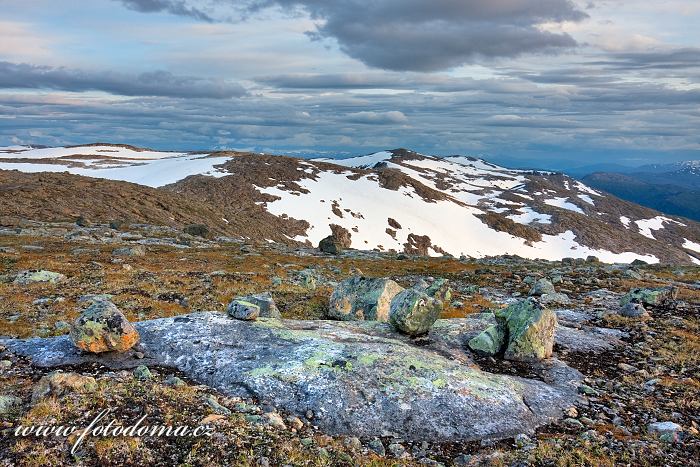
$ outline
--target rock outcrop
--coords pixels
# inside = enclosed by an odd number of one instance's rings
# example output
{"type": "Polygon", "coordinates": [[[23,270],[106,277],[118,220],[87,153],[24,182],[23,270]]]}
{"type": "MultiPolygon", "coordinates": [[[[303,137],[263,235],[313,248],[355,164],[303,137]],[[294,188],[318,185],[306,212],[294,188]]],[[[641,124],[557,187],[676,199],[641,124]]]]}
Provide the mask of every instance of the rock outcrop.
{"type": "MultiPolygon", "coordinates": [[[[397,436],[407,440],[430,441],[460,441],[504,438],[527,432],[560,417],[563,409],[570,406],[576,398],[575,390],[581,378],[579,373],[554,360],[541,367],[546,382],[488,373],[445,356],[443,351],[411,344],[411,339],[395,332],[390,324],[376,322],[301,321],[262,319],[253,322],[234,320],[224,314],[204,312],[137,323],[144,359],[136,360],[131,353],[95,355],[78,351],[65,336],[45,339],[7,340],[2,342],[11,352],[31,358],[34,364],[49,367],[97,362],[111,368],[133,368],[143,364],[176,368],[191,378],[231,396],[253,397],[300,416],[312,410],[315,424],[329,434],[347,434],[360,437],[397,436]]],[[[430,340],[465,356],[460,329],[474,327],[466,320],[440,320],[430,330],[430,340]]]]}
{"type": "Polygon", "coordinates": [[[556,314],[543,306],[535,299],[532,298],[520,301],[496,313],[497,317],[505,321],[508,341],[503,357],[509,360],[530,362],[542,360],[551,357],[553,350],[555,331],[557,323],[556,314]]]}

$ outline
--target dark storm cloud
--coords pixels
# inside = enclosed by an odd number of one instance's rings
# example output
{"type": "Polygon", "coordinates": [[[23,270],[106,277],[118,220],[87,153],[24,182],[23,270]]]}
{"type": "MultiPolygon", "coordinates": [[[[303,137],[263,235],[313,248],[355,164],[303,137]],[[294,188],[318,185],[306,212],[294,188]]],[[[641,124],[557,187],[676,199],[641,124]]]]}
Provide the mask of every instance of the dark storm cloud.
{"type": "Polygon", "coordinates": [[[164,71],[157,71],[133,75],[111,72],[91,72],[71,69],[0,62],[0,88],[50,89],[77,92],[84,91],[101,91],[122,96],[162,96],[188,98],[228,98],[244,96],[246,92],[240,85],[226,81],[174,75],[164,71]]]}
{"type": "Polygon", "coordinates": [[[157,12],[167,12],[175,15],[191,17],[198,20],[209,22],[214,22],[213,18],[201,10],[187,5],[185,1],[181,0],[119,0],[128,8],[137,11],[146,13],[157,12]]]}
{"type": "MultiPolygon", "coordinates": [[[[482,0],[350,0],[339,1],[319,0],[259,0],[237,1],[229,0],[228,4],[237,11],[239,18],[274,6],[289,12],[304,11],[317,21],[317,29],[308,33],[312,39],[332,38],[336,40],[344,53],[370,66],[387,70],[428,72],[452,68],[481,59],[513,57],[526,53],[551,52],[576,46],[576,42],[569,34],[547,32],[538,27],[541,23],[583,20],[587,15],[576,7],[571,0],[491,0],[487,2],[482,0]]],[[[163,11],[192,17],[192,11],[202,11],[174,0],[120,0],[133,9],[141,11],[163,11]]]]}

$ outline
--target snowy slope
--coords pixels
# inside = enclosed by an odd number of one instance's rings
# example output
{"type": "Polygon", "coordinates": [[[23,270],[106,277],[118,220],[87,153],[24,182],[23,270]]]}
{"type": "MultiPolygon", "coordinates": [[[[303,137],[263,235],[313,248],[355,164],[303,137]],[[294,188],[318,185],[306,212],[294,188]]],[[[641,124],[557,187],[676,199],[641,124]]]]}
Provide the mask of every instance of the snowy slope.
{"type": "MultiPolygon", "coordinates": [[[[593,255],[607,262],[629,262],[638,259],[651,263],[662,261],[699,262],[700,230],[698,226],[618,199],[561,174],[547,172],[506,169],[477,158],[460,156],[444,157],[428,156],[405,150],[386,151],[342,160],[330,159],[306,160],[247,153],[197,153],[152,151],[123,145],[98,144],[77,147],[37,148],[17,146],[0,148],[0,169],[30,172],[68,172],[78,175],[125,181],[187,193],[187,184],[177,183],[192,175],[225,178],[225,186],[245,188],[231,191],[226,201],[235,204],[255,203],[277,217],[305,221],[308,227],[282,233],[282,237],[314,245],[331,233],[330,225],[341,226],[351,235],[352,248],[385,251],[424,251],[428,254],[479,257],[508,254],[553,260],[565,257],[583,258],[593,255]],[[251,198],[235,200],[236,195],[251,198]]],[[[205,192],[190,192],[216,204],[216,197],[205,192]]],[[[209,187],[213,182],[203,177],[202,182],[209,187]]]]}

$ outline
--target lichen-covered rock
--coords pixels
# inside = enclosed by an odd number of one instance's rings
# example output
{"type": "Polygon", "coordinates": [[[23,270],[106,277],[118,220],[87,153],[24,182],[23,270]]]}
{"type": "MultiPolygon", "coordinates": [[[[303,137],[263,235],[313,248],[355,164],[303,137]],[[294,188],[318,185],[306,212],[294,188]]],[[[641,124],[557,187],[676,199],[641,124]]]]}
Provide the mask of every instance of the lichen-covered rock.
{"type": "Polygon", "coordinates": [[[552,283],[548,280],[544,278],[540,278],[542,279],[537,280],[533,286],[529,293],[530,296],[540,296],[546,294],[555,294],[556,291],[552,283]]]}
{"type": "Polygon", "coordinates": [[[206,225],[200,224],[191,224],[184,227],[183,231],[184,233],[192,236],[196,236],[204,238],[209,235],[209,229],[206,225]]]}
{"type": "Polygon", "coordinates": [[[334,290],[330,298],[328,316],[333,319],[346,321],[365,320],[388,322],[392,299],[404,289],[393,280],[382,278],[369,278],[361,276],[355,276],[341,282],[334,290]]]}
{"type": "Polygon", "coordinates": [[[648,316],[648,312],[645,309],[641,303],[628,302],[620,308],[619,313],[621,316],[633,318],[643,317],[648,316]]]}
{"type": "Polygon", "coordinates": [[[557,322],[556,314],[543,306],[535,299],[530,298],[518,302],[496,313],[497,317],[505,321],[508,341],[504,354],[504,358],[509,360],[530,362],[542,360],[551,357],[553,349],[555,333],[557,322]]]}
{"type": "Polygon", "coordinates": [[[115,256],[140,257],[145,256],[147,251],[145,246],[141,245],[136,245],[129,247],[124,247],[113,250],[112,254],[115,256]]]}
{"type": "Polygon", "coordinates": [[[97,382],[93,377],[80,375],[73,372],[65,373],[57,371],[42,377],[33,389],[32,402],[36,402],[45,397],[52,395],[59,397],[64,394],[71,392],[94,392],[97,388],[97,382]]]}
{"type": "Polygon", "coordinates": [[[566,294],[562,293],[547,293],[540,295],[539,299],[541,303],[547,305],[551,304],[558,305],[566,305],[570,303],[570,299],[566,294]]]}
{"type": "Polygon", "coordinates": [[[678,290],[676,287],[663,287],[659,288],[634,288],[620,299],[620,305],[624,306],[629,303],[639,303],[643,305],[656,306],[660,306],[671,302],[677,298],[678,290]]]}
{"type": "Polygon", "coordinates": [[[422,288],[424,293],[425,293],[429,296],[441,301],[445,303],[449,302],[452,296],[452,290],[447,279],[441,278],[437,278],[432,281],[432,283],[426,282],[419,284],[419,287],[415,288],[422,288]]]}
{"type": "MultiPolygon", "coordinates": [[[[140,365],[175,368],[196,382],[210,386],[226,396],[252,398],[301,418],[311,412],[315,425],[328,434],[356,436],[363,439],[388,436],[410,441],[455,442],[483,439],[502,439],[529,432],[558,418],[577,399],[576,390],[583,376],[555,360],[543,367],[543,381],[485,372],[452,358],[442,349],[415,345],[408,337],[398,333],[387,323],[361,321],[353,322],[260,319],[251,323],[230,319],[222,313],[211,312],[185,315],[136,323],[142,338],[143,360],[137,360],[126,354],[97,355],[79,352],[65,336],[46,339],[6,340],[1,343],[17,355],[30,358],[33,364],[44,367],[75,365],[96,362],[111,369],[132,369],[140,365]]],[[[457,320],[441,320],[430,330],[430,339],[437,341],[457,320]]],[[[465,341],[456,338],[453,349],[458,352],[465,341]]],[[[453,341],[447,336],[443,336],[445,343],[453,341]]]]}
{"type": "Polygon", "coordinates": [[[443,308],[443,304],[440,300],[436,299],[417,289],[407,289],[397,294],[391,302],[389,320],[392,325],[399,331],[410,336],[419,336],[427,333],[435,322],[439,317],[443,308]]]}
{"type": "Polygon", "coordinates": [[[259,307],[259,317],[264,318],[281,318],[281,314],[275,303],[275,302],[272,296],[268,291],[263,293],[250,295],[235,298],[239,300],[254,304],[259,307]]]}
{"type": "Polygon", "coordinates": [[[232,317],[239,320],[252,321],[256,320],[260,315],[260,307],[253,303],[244,300],[236,299],[227,306],[227,313],[232,317]]]}
{"type": "Polygon", "coordinates": [[[20,285],[27,285],[33,283],[56,283],[66,278],[64,275],[59,273],[46,270],[38,270],[36,271],[22,271],[18,273],[14,280],[14,283],[20,285]]]}
{"type": "Polygon", "coordinates": [[[86,352],[97,353],[114,351],[121,352],[128,350],[138,343],[139,335],[134,326],[129,322],[125,316],[113,303],[106,301],[95,301],[74,322],[69,335],[75,346],[86,352]]]}
{"type": "Polygon", "coordinates": [[[22,399],[15,396],[9,395],[0,395],[0,415],[6,415],[18,409],[22,404],[22,399]]]}
{"type": "Polygon", "coordinates": [[[505,330],[501,324],[498,324],[490,326],[469,341],[468,345],[470,349],[479,355],[484,356],[493,356],[498,354],[501,350],[505,342],[505,330]]]}

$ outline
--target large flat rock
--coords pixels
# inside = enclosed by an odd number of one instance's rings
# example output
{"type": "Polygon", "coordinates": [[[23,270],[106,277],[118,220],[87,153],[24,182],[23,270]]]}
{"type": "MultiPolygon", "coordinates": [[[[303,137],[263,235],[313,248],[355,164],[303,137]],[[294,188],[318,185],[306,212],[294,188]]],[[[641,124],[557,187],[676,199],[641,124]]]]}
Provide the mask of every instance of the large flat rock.
{"type": "Polygon", "coordinates": [[[252,397],[302,416],[308,409],[315,413],[314,423],[329,433],[367,437],[395,435],[409,440],[450,441],[504,438],[528,432],[561,416],[563,409],[572,405],[577,396],[575,389],[581,375],[556,360],[542,366],[542,381],[487,373],[472,364],[468,354],[462,347],[464,339],[478,331],[482,324],[473,320],[440,320],[431,332],[429,345],[417,345],[409,339],[396,333],[385,323],[367,322],[305,321],[261,319],[256,322],[236,321],[221,313],[203,312],[183,316],[136,323],[142,339],[138,349],[146,355],[143,360],[135,359],[133,353],[92,355],[76,350],[67,337],[2,341],[8,350],[30,358],[36,366],[51,367],[97,362],[111,368],[131,368],[143,363],[176,368],[197,381],[229,395],[252,397]]]}

